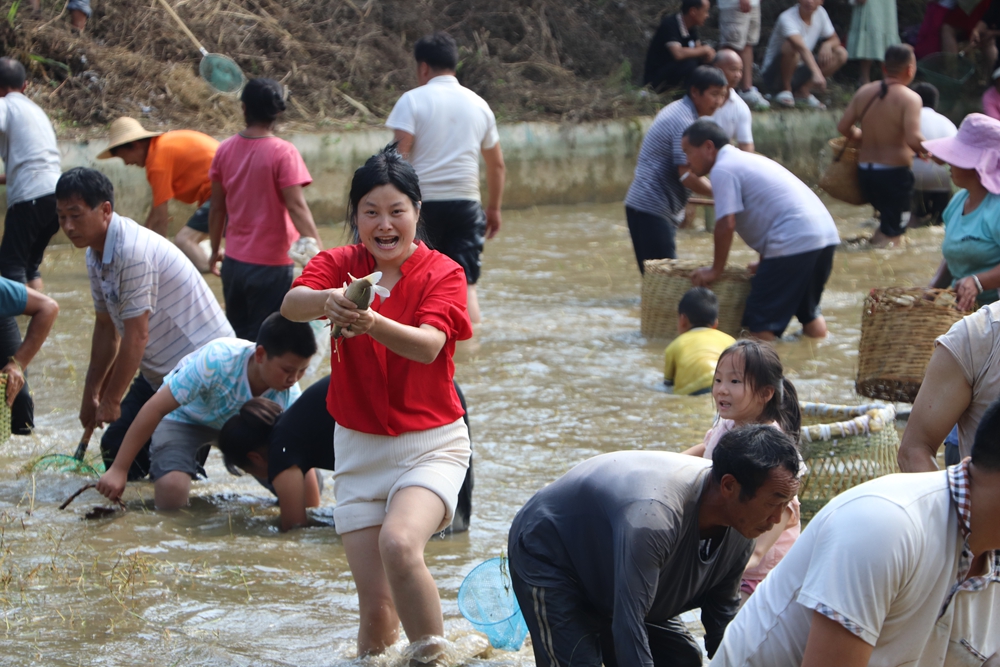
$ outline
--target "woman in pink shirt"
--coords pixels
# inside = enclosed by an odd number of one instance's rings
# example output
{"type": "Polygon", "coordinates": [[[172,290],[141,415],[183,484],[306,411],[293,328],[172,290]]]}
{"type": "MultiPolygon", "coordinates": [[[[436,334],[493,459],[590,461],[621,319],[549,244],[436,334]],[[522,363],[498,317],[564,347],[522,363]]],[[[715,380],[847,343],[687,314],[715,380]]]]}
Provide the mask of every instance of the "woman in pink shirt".
{"type": "Polygon", "coordinates": [[[277,119],[285,107],[282,86],[274,80],[261,78],[250,80],[240,95],[247,128],[219,145],[209,173],[212,184],[209,229],[212,247],[210,270],[220,276],[217,265],[221,256],[220,247],[224,232],[226,243],[221,275],[227,316],[238,337],[253,341],[263,320],[278,309],[293,280],[293,260],[288,256],[293,243],[308,249],[307,258],[319,251],[318,233],[302,190],[313,181],[300,154],[292,144],[273,135],[277,119]]]}

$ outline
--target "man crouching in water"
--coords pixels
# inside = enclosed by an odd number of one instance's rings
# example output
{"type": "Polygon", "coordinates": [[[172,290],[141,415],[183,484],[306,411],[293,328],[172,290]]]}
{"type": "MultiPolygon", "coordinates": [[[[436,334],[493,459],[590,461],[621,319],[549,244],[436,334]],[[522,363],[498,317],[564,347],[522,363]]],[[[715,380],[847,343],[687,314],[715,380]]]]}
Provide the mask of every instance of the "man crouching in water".
{"type": "Polygon", "coordinates": [[[738,608],[741,576],[754,548],[754,539],[772,528],[798,490],[799,457],[794,439],[772,427],[756,425],[730,431],[720,440],[712,461],[663,452],[631,451],[601,455],[584,462],[535,495],[515,517],[508,541],[512,585],[528,626],[538,667],[613,665],[623,667],[700,667],[703,653],[678,616],[700,606],[708,655],[713,655],[738,608]]]}
{"type": "Polygon", "coordinates": [[[875,247],[889,247],[900,243],[910,218],[914,181],[912,165],[914,155],[927,156],[921,145],[920,116],[923,102],[918,94],[908,88],[916,73],[916,62],[913,50],[909,45],[895,45],[887,49],[883,66],[884,79],[863,86],[855,93],[838,125],[838,129],[855,147],[860,143],[858,178],[862,193],[880,215],[880,226],[870,240],[875,247]]]}

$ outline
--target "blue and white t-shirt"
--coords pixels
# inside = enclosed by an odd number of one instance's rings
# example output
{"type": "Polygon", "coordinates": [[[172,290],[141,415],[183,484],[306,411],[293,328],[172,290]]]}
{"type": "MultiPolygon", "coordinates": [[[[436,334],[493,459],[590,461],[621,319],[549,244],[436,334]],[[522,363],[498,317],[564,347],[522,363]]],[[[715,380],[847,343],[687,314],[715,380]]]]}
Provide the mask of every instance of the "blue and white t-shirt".
{"type": "MultiPolygon", "coordinates": [[[[237,414],[244,403],[253,398],[247,375],[248,364],[256,348],[256,343],[236,338],[218,338],[183,358],[174,370],[164,378],[164,383],[181,406],[164,418],[169,420],[221,429],[227,420],[237,414]]],[[[287,390],[279,391],[268,389],[260,396],[276,402],[284,409],[293,403],[302,393],[297,383],[287,390]]]]}

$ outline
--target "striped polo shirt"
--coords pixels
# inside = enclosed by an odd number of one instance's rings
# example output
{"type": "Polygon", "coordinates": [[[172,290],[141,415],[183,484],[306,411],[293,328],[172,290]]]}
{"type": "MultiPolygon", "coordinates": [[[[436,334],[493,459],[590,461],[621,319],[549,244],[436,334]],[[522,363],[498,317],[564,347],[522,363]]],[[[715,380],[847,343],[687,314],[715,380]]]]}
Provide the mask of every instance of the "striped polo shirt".
{"type": "Polygon", "coordinates": [[[683,132],[699,118],[698,113],[689,95],[667,106],[658,113],[643,140],[638,158],[634,179],[629,189],[624,202],[626,206],[638,211],[663,217],[677,224],[682,223],[689,192],[679,180],[678,167],[686,164],[687,160],[681,146],[683,132]]]}
{"type": "Polygon", "coordinates": [[[157,389],[164,376],[173,369],[182,358],[216,338],[236,336],[210,288],[192,263],[169,240],[129,219],[114,213],[109,224],[103,252],[98,254],[91,248],[87,249],[86,261],[95,311],[109,314],[119,335],[124,335],[124,321],[149,312],[149,337],[140,365],[140,373],[157,389]]]}

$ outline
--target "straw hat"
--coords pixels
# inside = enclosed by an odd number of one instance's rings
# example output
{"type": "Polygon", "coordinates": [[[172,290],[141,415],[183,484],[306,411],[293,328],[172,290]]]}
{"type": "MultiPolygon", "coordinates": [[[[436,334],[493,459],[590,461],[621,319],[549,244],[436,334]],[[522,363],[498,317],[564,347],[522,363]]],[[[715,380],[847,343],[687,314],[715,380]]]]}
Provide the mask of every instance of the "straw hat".
{"type": "Polygon", "coordinates": [[[923,147],[939,160],[963,169],[975,169],[983,186],[992,194],[1000,194],[1000,121],[980,113],[973,113],[966,116],[962,122],[956,136],[922,142],[923,147]]]}
{"type": "Polygon", "coordinates": [[[137,120],[129,117],[121,117],[111,123],[109,143],[108,148],[98,155],[96,159],[108,159],[114,157],[110,152],[115,148],[139,140],[160,136],[163,132],[152,132],[145,130],[137,120]]]}

